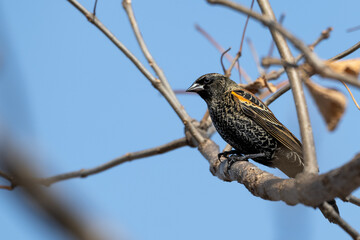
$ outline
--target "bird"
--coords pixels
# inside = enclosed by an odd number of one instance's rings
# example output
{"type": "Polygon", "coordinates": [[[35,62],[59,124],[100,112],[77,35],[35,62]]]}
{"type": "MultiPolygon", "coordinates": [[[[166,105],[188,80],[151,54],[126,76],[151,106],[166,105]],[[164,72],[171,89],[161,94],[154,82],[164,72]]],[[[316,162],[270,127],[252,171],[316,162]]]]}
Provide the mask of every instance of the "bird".
{"type": "MultiPolygon", "coordinates": [[[[291,178],[295,178],[297,174],[301,173],[304,168],[304,162],[301,142],[278,120],[270,109],[260,99],[250,92],[243,88],[227,77],[221,74],[215,73],[208,73],[198,78],[186,91],[196,93],[206,102],[211,119],[218,133],[234,150],[226,152],[220,153],[218,157],[224,156],[227,158],[229,154],[234,154],[241,157],[237,158],[231,158],[231,161],[252,159],[254,161],[272,168],[277,168],[291,178]]],[[[328,201],[333,207],[336,212],[339,213],[335,200],[328,201]]]]}

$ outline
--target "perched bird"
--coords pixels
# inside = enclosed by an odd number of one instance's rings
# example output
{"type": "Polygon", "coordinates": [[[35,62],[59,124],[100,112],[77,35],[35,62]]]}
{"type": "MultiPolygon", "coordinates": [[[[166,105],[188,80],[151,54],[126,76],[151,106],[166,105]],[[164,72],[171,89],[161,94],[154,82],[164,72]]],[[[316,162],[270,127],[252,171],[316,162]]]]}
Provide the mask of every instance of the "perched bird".
{"type": "MultiPolygon", "coordinates": [[[[210,116],[215,127],[222,138],[236,150],[220,154],[225,156],[229,153],[235,153],[245,159],[250,158],[257,162],[270,167],[275,167],[279,169],[292,179],[299,173],[303,171],[304,166],[301,142],[276,118],[272,112],[261,100],[251,93],[238,85],[226,76],[215,73],[210,73],[199,77],[187,90],[187,92],[196,92],[204,99],[207,104],[210,116]]],[[[334,208],[338,212],[335,200],[328,201],[334,208]]]]}

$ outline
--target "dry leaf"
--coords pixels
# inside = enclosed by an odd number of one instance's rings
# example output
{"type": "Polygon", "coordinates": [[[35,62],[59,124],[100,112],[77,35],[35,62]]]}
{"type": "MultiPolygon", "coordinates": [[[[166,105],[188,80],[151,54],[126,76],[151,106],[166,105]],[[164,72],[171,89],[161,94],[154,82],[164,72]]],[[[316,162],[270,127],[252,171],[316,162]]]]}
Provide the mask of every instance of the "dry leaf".
{"type": "Polygon", "coordinates": [[[314,83],[309,79],[304,82],[308,88],[318,107],[324,119],[327,124],[328,131],[333,131],[336,127],[340,120],[346,108],[346,96],[337,90],[323,87],[314,83]]]}
{"type": "Polygon", "coordinates": [[[334,71],[338,73],[344,73],[349,74],[353,76],[358,77],[360,72],[360,60],[359,58],[357,59],[352,59],[340,61],[328,61],[324,63],[334,71]]]}
{"type": "Polygon", "coordinates": [[[269,89],[270,92],[274,92],[278,89],[271,83],[269,83],[262,77],[260,77],[251,83],[244,86],[245,89],[255,94],[259,92],[260,89],[265,88],[265,87],[269,89]]]}

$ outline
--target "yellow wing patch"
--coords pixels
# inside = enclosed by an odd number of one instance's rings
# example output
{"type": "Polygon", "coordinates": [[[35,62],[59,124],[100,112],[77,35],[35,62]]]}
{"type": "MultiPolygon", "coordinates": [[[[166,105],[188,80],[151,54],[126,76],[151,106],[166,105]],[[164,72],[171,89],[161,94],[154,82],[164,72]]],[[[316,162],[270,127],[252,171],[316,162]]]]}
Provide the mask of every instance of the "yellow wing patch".
{"type": "Polygon", "coordinates": [[[241,102],[249,103],[251,104],[253,103],[249,100],[245,98],[240,95],[239,95],[233,91],[232,90],[231,94],[238,98],[241,102]]]}

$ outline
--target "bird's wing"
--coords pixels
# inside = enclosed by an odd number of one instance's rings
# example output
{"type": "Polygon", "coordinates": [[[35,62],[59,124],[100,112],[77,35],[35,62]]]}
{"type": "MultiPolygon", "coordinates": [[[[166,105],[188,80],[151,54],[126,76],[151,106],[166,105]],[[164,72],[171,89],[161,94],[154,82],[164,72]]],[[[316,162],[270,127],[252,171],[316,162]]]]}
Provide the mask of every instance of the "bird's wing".
{"type": "Polygon", "coordinates": [[[302,153],[302,145],[300,141],[278,120],[267,106],[259,99],[249,92],[241,89],[242,90],[234,90],[230,92],[235,98],[239,100],[241,108],[244,114],[253,120],[267,132],[276,139],[282,144],[290,150],[294,151],[300,154],[302,153]]]}

